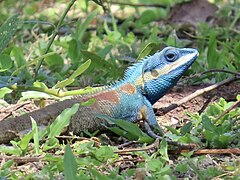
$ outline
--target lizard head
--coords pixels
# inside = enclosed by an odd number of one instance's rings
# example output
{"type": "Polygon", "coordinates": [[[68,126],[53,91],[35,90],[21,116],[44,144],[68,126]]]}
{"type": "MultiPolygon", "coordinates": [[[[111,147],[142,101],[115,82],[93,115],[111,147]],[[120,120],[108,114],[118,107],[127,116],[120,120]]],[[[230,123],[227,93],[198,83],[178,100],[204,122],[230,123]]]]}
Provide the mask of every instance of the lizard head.
{"type": "Polygon", "coordinates": [[[137,87],[141,87],[144,94],[151,103],[153,104],[164,95],[167,91],[169,89],[175,85],[179,79],[183,74],[191,65],[195,61],[198,56],[198,51],[194,49],[190,48],[181,48],[167,47],[151,56],[146,57],[142,62],[142,71],[141,75],[137,77],[135,83],[137,87]]]}

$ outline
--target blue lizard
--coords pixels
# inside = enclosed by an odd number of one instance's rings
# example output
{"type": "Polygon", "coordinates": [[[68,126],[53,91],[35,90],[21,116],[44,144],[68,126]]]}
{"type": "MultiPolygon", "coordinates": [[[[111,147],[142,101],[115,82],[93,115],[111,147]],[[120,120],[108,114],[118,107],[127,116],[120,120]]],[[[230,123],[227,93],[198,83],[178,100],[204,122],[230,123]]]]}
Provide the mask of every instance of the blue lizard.
{"type": "Polygon", "coordinates": [[[39,126],[47,126],[65,109],[71,107],[76,103],[88,101],[90,99],[95,99],[95,103],[89,106],[80,106],[77,112],[72,117],[67,131],[77,134],[84,130],[93,131],[103,128],[102,123],[104,120],[96,117],[96,114],[103,114],[115,118],[133,122],[143,119],[149,124],[151,128],[160,129],[153,110],[152,105],[162,97],[170,88],[174,86],[184,73],[198,57],[198,51],[191,48],[184,48],[166,47],[161,51],[146,57],[127,69],[123,79],[111,85],[102,88],[92,93],[86,95],[74,97],[70,99],[55,103],[46,107],[18,117],[6,119],[0,122],[0,143],[4,143],[7,142],[22,132],[26,132],[26,130],[31,129],[31,117],[36,121],[39,126]]]}

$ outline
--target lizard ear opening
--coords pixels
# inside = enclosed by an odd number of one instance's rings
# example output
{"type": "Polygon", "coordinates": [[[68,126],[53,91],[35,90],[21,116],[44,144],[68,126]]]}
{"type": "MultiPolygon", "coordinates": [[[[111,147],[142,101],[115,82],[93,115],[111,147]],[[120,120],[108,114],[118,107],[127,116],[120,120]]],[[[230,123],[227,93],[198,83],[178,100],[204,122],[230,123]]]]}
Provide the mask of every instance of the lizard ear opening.
{"type": "Polygon", "coordinates": [[[157,78],[159,74],[158,71],[154,69],[154,70],[151,71],[151,75],[156,78],[156,76],[157,78]]]}

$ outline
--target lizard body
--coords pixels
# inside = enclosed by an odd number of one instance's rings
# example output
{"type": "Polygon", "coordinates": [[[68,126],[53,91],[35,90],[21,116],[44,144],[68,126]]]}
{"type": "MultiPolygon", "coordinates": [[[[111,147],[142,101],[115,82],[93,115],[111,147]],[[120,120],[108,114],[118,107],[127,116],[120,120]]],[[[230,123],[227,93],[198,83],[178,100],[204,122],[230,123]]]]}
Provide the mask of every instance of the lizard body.
{"type": "Polygon", "coordinates": [[[103,128],[100,122],[105,122],[105,121],[96,117],[96,114],[103,114],[111,117],[128,121],[135,122],[140,119],[145,119],[152,128],[160,128],[155,117],[152,105],[166,93],[170,88],[176,84],[178,80],[182,75],[190,66],[194,62],[198,55],[197,50],[189,48],[180,48],[168,47],[150,56],[146,57],[131,67],[127,69],[123,79],[115,83],[90,94],[74,97],[70,99],[55,103],[43,108],[21,116],[0,121],[0,143],[6,143],[18,136],[16,135],[31,129],[31,116],[39,126],[46,126],[50,124],[64,109],[72,107],[76,103],[85,102],[92,98],[96,100],[92,105],[86,106],[80,106],[78,110],[72,117],[67,131],[77,134],[85,130],[92,132],[103,128]]]}

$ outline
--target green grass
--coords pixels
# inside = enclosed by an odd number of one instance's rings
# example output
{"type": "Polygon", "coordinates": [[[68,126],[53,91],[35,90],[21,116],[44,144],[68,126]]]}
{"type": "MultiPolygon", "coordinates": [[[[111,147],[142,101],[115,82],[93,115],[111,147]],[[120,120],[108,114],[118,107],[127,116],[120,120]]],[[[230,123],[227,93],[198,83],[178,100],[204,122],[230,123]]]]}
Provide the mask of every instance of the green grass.
{"type": "MultiPolygon", "coordinates": [[[[36,99],[49,98],[61,98],[65,96],[86,93],[92,89],[86,86],[104,85],[121,78],[126,67],[145,56],[154,53],[165,45],[181,47],[193,47],[199,50],[200,56],[185,76],[192,75],[212,69],[223,69],[239,73],[240,67],[240,34],[238,30],[239,11],[233,7],[240,4],[222,4],[222,2],[215,2],[219,7],[217,18],[224,20],[225,25],[217,24],[211,26],[204,22],[196,26],[192,34],[185,34],[185,39],[178,37],[178,28],[166,24],[159,26],[159,21],[166,19],[170,6],[174,5],[175,1],[165,1],[164,8],[136,7],[121,5],[118,10],[108,9],[108,5],[101,6],[101,1],[78,1],[71,5],[74,1],[69,2],[58,0],[51,7],[43,6],[37,1],[31,1],[25,7],[24,2],[7,0],[0,3],[1,14],[0,41],[0,94],[1,102],[14,103],[18,100],[36,99]],[[107,10],[108,19],[103,15],[103,9],[107,10]],[[235,15],[229,16],[234,11],[235,15]]],[[[5,177],[9,179],[25,178],[30,179],[43,179],[63,176],[67,179],[125,179],[131,177],[141,177],[146,175],[150,179],[162,178],[167,179],[175,179],[185,174],[201,179],[223,177],[236,179],[240,171],[239,160],[233,155],[231,161],[223,160],[218,156],[192,156],[192,152],[186,153],[176,156],[168,155],[168,149],[175,150],[163,140],[159,148],[150,150],[134,151],[122,154],[117,152],[117,146],[121,141],[117,135],[110,139],[105,135],[94,137],[96,133],[85,132],[86,139],[72,135],[64,140],[58,137],[62,129],[68,125],[69,119],[76,111],[77,104],[71,108],[67,109],[45,130],[38,130],[33,119],[32,124],[32,131],[17,141],[12,141],[10,146],[0,145],[0,152],[6,158],[27,157],[27,163],[15,163],[11,160],[1,161],[0,166],[0,177],[5,177]],[[36,160],[40,156],[41,162],[35,162],[35,166],[29,161],[36,160]],[[210,161],[210,165],[204,165],[205,161],[210,161]]],[[[217,102],[212,104],[201,114],[189,114],[191,121],[178,129],[168,127],[168,131],[165,136],[178,142],[198,144],[199,148],[235,148],[240,146],[239,119],[240,110],[239,106],[234,108],[228,113],[224,114],[227,109],[240,100],[239,94],[234,102],[228,102],[222,98],[217,102]]],[[[136,143],[135,147],[142,148],[154,141],[138,128],[138,126],[117,119],[115,127],[109,127],[109,130],[136,143]]],[[[197,84],[218,82],[232,76],[232,74],[220,73],[209,73],[200,77],[196,76],[189,81],[197,84]]],[[[156,3],[154,0],[148,3],[156,3]]]]}

